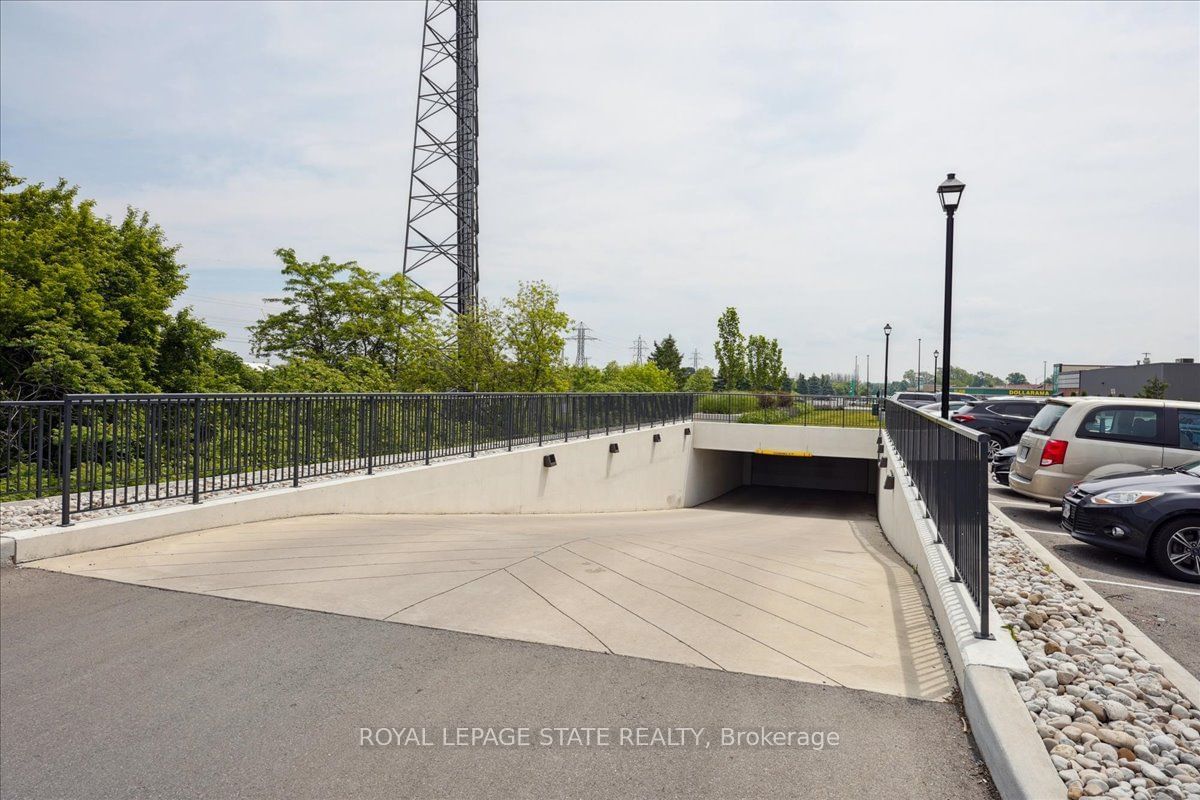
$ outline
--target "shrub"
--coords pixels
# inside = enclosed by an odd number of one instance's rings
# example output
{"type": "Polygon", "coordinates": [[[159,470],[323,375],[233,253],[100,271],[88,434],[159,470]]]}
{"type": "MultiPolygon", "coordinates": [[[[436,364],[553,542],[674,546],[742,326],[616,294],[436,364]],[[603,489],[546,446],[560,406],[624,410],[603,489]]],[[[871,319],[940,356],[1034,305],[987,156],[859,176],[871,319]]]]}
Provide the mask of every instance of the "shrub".
{"type": "Polygon", "coordinates": [[[714,393],[698,396],[696,404],[696,413],[727,414],[734,414],[743,413],[754,410],[757,406],[756,400],[753,395],[724,393],[714,393]]]}

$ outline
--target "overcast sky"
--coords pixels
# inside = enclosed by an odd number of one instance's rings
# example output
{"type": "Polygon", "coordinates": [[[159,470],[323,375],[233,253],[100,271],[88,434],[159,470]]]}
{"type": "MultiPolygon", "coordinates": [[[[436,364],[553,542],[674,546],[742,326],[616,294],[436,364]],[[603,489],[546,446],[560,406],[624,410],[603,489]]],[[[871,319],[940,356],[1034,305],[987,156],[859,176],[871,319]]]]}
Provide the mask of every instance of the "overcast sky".
{"type": "MultiPolygon", "coordinates": [[[[673,335],[711,367],[716,318],[727,304],[738,307],[745,332],[779,337],[790,372],[848,371],[871,354],[873,379],[881,378],[883,323],[893,324],[892,370],[914,368],[921,336],[926,367],[941,339],[944,221],[933,189],[952,170],[967,184],[956,226],[954,363],[970,369],[1041,377],[1042,362],[1131,363],[1147,350],[1156,361],[1200,354],[1200,4],[990,4],[482,3],[480,10],[481,293],[498,300],[524,279],[544,279],[560,290],[566,311],[595,330],[591,361],[629,360],[634,338],[673,335]]],[[[401,268],[422,4],[23,3],[0,4],[0,153],[21,177],[50,182],[63,175],[115,216],[128,204],[147,210],[181,248],[191,276],[186,301],[229,335],[229,347],[247,353],[245,328],[280,284],[274,248],[291,246],[306,260],[326,255],[387,273],[401,268]]]]}

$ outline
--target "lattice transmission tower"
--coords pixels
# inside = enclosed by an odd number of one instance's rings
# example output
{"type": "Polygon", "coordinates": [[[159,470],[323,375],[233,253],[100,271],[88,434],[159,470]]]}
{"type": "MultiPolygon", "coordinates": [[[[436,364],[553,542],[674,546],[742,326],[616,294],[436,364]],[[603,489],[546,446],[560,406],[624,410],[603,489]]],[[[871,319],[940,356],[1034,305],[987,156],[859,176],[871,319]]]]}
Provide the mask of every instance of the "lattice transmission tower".
{"type": "Polygon", "coordinates": [[[630,349],[635,351],[635,358],[636,364],[641,365],[643,362],[643,354],[646,347],[646,343],[643,337],[639,335],[634,344],[630,349]]]}
{"type": "Polygon", "coordinates": [[[589,336],[591,329],[587,328],[581,321],[575,328],[576,354],[574,365],[577,367],[583,367],[587,366],[586,345],[586,341],[597,341],[599,337],[589,336]]]}
{"type": "Polygon", "coordinates": [[[478,138],[477,0],[426,0],[405,240],[403,274],[438,296],[451,311],[460,314],[476,310],[478,299],[478,138]]]}

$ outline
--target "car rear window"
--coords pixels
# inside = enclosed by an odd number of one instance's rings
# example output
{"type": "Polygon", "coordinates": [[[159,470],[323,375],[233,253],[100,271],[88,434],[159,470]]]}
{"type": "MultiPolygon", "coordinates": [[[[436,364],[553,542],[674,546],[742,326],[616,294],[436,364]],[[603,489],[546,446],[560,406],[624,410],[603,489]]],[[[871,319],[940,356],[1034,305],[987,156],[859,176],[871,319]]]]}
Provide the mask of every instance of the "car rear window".
{"type": "Polygon", "coordinates": [[[1161,409],[1150,408],[1102,407],[1088,413],[1078,431],[1078,435],[1090,438],[1107,438],[1137,442],[1153,442],[1157,440],[1163,414],[1161,409]]]}
{"type": "Polygon", "coordinates": [[[1179,447],[1183,449],[1200,450],[1200,411],[1179,410],[1179,447]]]}
{"type": "Polygon", "coordinates": [[[1059,419],[1064,415],[1067,410],[1067,406],[1052,403],[1043,407],[1034,417],[1028,428],[1030,432],[1041,434],[1048,434],[1052,432],[1059,419]]]}
{"type": "Polygon", "coordinates": [[[1007,404],[1007,415],[1029,418],[1033,418],[1042,407],[1042,403],[1017,401],[1007,404]]]}

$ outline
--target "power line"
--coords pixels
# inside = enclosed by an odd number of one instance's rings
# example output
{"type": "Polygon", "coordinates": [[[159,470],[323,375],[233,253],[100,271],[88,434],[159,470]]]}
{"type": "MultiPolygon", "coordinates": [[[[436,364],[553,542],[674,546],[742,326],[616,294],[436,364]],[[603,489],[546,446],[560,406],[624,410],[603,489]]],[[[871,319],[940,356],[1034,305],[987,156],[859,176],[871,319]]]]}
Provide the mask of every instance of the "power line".
{"type": "Polygon", "coordinates": [[[223,305],[236,306],[254,309],[261,311],[264,304],[280,301],[274,299],[264,298],[260,304],[254,304],[188,293],[182,300],[195,300],[223,305]]]}

